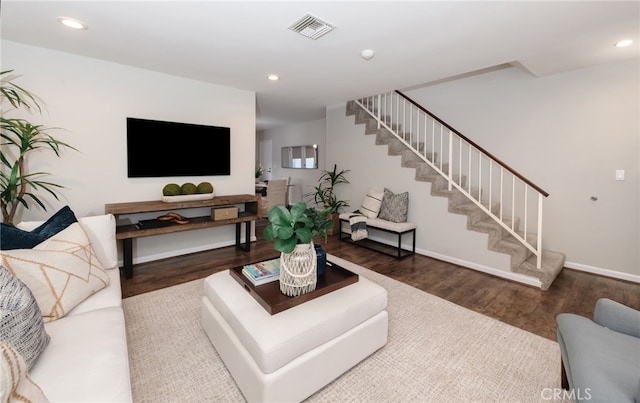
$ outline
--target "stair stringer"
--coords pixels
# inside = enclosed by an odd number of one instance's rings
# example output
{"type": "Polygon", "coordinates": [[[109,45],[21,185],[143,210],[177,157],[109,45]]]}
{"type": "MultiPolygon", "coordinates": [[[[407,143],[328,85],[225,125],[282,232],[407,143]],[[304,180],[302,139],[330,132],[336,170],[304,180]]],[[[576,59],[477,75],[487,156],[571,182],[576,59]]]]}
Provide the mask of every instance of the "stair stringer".
{"type": "MultiPolygon", "coordinates": [[[[415,169],[415,180],[422,182],[431,182],[431,196],[448,198],[448,209],[449,213],[467,215],[467,230],[488,234],[487,248],[492,251],[510,255],[510,268],[512,272],[526,275],[540,280],[542,290],[547,290],[564,266],[565,257],[563,253],[542,249],[542,264],[540,270],[536,266],[536,256],[499,224],[455,187],[449,190],[447,179],[434,169],[409,147],[383,126],[378,127],[378,122],[354,102],[350,100],[347,104],[346,116],[355,116],[355,124],[365,124],[365,135],[376,135],[375,144],[388,146],[388,156],[401,156],[401,166],[415,169]]],[[[446,164],[438,164],[436,153],[427,153],[427,158],[444,172],[448,171],[446,164]]],[[[527,240],[535,246],[537,238],[534,234],[527,234],[527,240]]],[[[453,179],[465,187],[465,176],[453,179]]],[[[497,214],[498,205],[491,205],[492,213],[497,214]]],[[[516,218],[512,228],[519,228],[519,223],[516,218]]],[[[399,131],[400,127],[391,127],[399,131]]]]}

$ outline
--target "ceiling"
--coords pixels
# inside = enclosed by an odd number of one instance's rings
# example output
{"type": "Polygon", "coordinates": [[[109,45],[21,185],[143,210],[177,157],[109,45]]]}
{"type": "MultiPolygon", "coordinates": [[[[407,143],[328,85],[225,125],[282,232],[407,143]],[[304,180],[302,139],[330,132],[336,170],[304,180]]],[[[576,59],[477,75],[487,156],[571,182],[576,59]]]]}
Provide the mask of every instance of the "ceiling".
{"type": "Polygon", "coordinates": [[[390,90],[413,88],[510,64],[516,65],[538,77],[597,64],[639,57],[640,2],[546,1],[461,2],[457,1],[254,1],[36,1],[2,0],[0,7],[2,39],[23,43],[255,92],[257,99],[257,129],[323,118],[326,106],[390,90]],[[314,41],[287,29],[308,12],[336,26],[335,30],[314,41]],[[58,15],[72,17],[87,23],[88,30],[73,31],[57,22],[58,15]],[[613,43],[628,37],[635,43],[628,48],[616,48],[613,43]],[[368,61],[360,56],[363,49],[372,49],[376,54],[368,61]],[[276,73],[282,78],[275,82],[265,79],[268,73],[276,73]]]}

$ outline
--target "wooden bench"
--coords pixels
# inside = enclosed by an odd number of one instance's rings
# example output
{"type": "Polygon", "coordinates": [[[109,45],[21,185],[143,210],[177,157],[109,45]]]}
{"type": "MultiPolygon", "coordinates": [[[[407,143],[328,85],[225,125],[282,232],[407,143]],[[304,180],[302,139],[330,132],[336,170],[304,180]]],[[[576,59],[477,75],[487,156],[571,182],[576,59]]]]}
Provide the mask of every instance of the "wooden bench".
{"type": "Polygon", "coordinates": [[[366,218],[367,231],[376,230],[397,235],[397,244],[396,246],[368,238],[356,241],[352,241],[350,233],[350,216],[355,213],[341,213],[339,217],[340,221],[340,228],[339,237],[340,241],[349,242],[362,247],[400,259],[415,254],[415,236],[416,224],[407,222],[399,223],[389,221],[378,218],[366,218]],[[412,237],[412,249],[406,249],[402,247],[402,236],[410,233],[412,237]],[[346,223],[346,228],[343,224],[346,223]]]}

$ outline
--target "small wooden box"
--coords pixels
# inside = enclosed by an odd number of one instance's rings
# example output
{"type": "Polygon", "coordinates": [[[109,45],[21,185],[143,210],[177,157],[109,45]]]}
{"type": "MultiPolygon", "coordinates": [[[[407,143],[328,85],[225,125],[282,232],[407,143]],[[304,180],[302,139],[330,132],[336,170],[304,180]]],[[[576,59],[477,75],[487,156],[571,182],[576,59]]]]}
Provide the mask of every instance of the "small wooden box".
{"type": "Polygon", "coordinates": [[[233,219],[238,217],[238,207],[221,207],[219,208],[212,208],[211,218],[215,221],[233,219]]]}

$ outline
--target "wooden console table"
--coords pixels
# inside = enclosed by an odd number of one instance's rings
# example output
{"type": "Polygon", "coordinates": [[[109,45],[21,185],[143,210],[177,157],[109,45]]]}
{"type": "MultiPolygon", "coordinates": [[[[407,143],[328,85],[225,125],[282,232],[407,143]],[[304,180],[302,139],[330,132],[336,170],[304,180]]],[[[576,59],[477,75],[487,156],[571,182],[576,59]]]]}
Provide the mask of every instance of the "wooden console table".
{"type": "Polygon", "coordinates": [[[153,201],[148,201],[105,204],[105,214],[113,214],[117,219],[119,215],[155,212],[163,212],[208,207],[218,207],[240,205],[244,204],[244,211],[239,211],[237,218],[215,221],[210,216],[196,217],[189,217],[190,222],[186,224],[171,224],[167,226],[155,228],[140,228],[134,224],[120,225],[116,226],[116,239],[123,241],[123,267],[125,278],[131,278],[133,274],[133,238],[156,235],[235,224],[236,228],[235,246],[245,251],[250,251],[250,244],[251,222],[257,220],[258,198],[254,195],[240,195],[217,196],[210,200],[190,201],[167,203],[159,200],[153,201]],[[245,223],[245,244],[240,244],[241,223],[245,223]]]}

